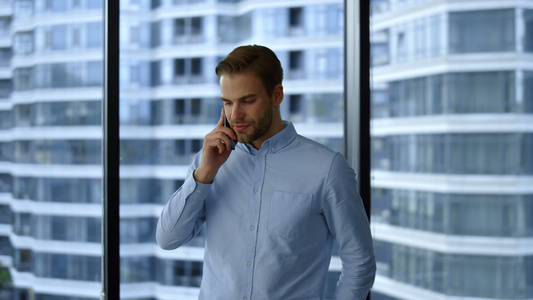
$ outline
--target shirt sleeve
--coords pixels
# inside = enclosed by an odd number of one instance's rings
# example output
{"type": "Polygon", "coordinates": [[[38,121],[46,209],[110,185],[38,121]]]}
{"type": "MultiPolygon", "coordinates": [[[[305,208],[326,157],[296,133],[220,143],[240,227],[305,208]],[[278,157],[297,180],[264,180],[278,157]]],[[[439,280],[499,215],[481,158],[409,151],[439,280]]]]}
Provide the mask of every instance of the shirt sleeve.
{"type": "Polygon", "coordinates": [[[358,192],[355,172],[341,155],[337,153],[333,160],[327,179],[323,207],[324,212],[329,228],[339,245],[339,254],[342,264],[342,271],[337,286],[334,299],[339,300],[364,300],[373,284],[376,270],[376,266],[372,239],[369,224],[362,201],[358,192]]]}
{"type": "Polygon", "coordinates": [[[211,185],[199,183],[194,180],[193,173],[199,161],[199,155],[196,156],[195,161],[190,167],[186,179],[183,184],[170,198],[164,207],[161,213],[157,224],[156,233],[156,239],[159,246],[163,249],[168,250],[175,249],[191,240],[199,231],[205,220],[205,214],[204,203],[210,189],[211,185]]]}

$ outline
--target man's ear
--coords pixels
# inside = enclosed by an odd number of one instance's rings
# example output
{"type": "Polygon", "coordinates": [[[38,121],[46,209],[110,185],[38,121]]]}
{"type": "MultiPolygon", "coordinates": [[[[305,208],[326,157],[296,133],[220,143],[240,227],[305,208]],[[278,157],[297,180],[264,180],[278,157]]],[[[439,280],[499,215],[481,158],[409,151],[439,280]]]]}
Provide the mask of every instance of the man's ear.
{"type": "Polygon", "coordinates": [[[272,95],[273,106],[278,108],[284,98],[283,87],[281,84],[278,84],[274,89],[272,95]]]}

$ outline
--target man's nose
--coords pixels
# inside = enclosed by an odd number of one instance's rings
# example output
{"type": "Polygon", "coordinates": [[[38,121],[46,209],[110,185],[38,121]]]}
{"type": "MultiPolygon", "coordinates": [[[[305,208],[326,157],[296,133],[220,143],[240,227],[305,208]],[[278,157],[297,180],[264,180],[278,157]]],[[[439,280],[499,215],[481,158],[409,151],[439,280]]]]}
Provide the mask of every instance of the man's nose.
{"type": "Polygon", "coordinates": [[[232,112],[231,113],[231,119],[234,120],[240,120],[244,118],[244,115],[242,106],[238,103],[234,103],[232,112]]]}

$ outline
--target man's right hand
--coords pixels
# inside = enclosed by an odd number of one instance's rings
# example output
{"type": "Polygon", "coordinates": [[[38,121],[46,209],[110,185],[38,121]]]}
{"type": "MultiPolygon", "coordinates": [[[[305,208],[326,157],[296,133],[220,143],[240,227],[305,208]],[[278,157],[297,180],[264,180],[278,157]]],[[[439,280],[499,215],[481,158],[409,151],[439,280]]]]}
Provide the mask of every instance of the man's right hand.
{"type": "Polygon", "coordinates": [[[202,157],[200,165],[195,171],[193,175],[194,179],[198,182],[208,184],[213,181],[219,169],[225,162],[231,153],[231,140],[229,139],[237,140],[236,134],[231,129],[224,126],[225,111],[222,108],[220,119],[215,128],[205,136],[202,152],[202,157]]]}

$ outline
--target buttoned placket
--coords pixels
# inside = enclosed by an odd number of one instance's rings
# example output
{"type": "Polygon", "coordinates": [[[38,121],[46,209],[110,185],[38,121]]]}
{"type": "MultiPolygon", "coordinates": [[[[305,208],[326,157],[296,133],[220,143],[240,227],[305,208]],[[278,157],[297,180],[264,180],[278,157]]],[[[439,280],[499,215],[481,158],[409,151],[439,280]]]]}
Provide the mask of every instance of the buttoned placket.
{"type": "Polygon", "coordinates": [[[248,228],[246,238],[246,249],[244,263],[242,298],[244,300],[252,300],[253,277],[255,262],[256,250],[258,235],[258,228],[261,205],[261,201],[262,191],[265,173],[266,161],[266,151],[261,149],[269,149],[267,148],[261,148],[256,154],[254,158],[254,169],[251,190],[251,198],[247,228],[248,228]]]}

